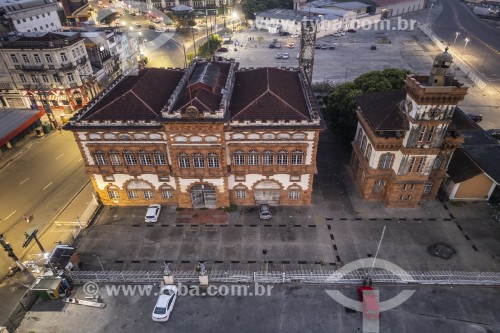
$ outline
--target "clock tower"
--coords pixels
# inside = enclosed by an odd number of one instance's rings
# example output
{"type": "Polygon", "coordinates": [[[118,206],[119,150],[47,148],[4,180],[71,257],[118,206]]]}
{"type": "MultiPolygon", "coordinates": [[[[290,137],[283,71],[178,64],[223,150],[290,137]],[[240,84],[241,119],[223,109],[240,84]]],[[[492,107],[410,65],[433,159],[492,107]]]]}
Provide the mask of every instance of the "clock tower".
{"type": "Polygon", "coordinates": [[[310,83],[312,82],[314,55],[316,40],[316,22],[309,18],[302,21],[301,35],[300,46],[299,67],[304,70],[308,78],[310,83]]]}

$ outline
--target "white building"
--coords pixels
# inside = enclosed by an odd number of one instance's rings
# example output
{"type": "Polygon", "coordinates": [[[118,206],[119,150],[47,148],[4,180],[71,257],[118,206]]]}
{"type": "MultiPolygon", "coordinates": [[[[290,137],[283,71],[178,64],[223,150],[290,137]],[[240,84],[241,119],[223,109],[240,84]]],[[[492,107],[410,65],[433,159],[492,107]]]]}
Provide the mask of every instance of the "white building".
{"type": "Polygon", "coordinates": [[[49,32],[60,31],[62,27],[57,11],[59,7],[56,0],[3,0],[0,4],[0,11],[2,23],[9,31],[30,32],[49,32]]]}
{"type": "Polygon", "coordinates": [[[382,16],[382,18],[387,18],[401,15],[420,10],[426,7],[426,0],[372,0],[377,6],[376,13],[380,13],[382,16]]]}

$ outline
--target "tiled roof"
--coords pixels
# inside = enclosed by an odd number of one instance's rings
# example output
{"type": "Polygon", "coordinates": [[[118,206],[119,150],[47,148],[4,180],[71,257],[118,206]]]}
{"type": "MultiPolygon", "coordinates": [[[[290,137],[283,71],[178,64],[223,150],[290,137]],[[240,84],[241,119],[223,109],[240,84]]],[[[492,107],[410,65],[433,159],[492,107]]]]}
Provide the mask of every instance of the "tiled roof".
{"type": "Polygon", "coordinates": [[[196,65],[196,67],[191,74],[187,87],[185,87],[174,108],[174,110],[179,110],[183,113],[187,107],[192,105],[197,107],[200,112],[207,111],[213,111],[219,108],[222,97],[222,88],[225,86],[230,67],[231,67],[230,63],[224,62],[201,62],[196,65]]]}
{"type": "Polygon", "coordinates": [[[403,3],[415,1],[413,0],[372,0],[376,5],[382,7],[395,5],[403,3]]]}
{"type": "Polygon", "coordinates": [[[259,68],[238,71],[236,74],[235,84],[230,105],[230,116],[232,120],[310,120],[311,118],[306,101],[306,97],[301,84],[300,72],[297,70],[289,70],[274,68],[259,68]]]}
{"type": "Polygon", "coordinates": [[[500,183],[500,145],[493,146],[482,146],[466,147],[465,150],[467,154],[474,162],[480,168],[489,176],[493,179],[498,183],[500,183]]]}
{"type": "Polygon", "coordinates": [[[454,151],[453,156],[449,164],[447,172],[450,177],[454,183],[460,183],[476,176],[482,173],[482,171],[462,149],[459,148],[454,151]]]}
{"type": "Polygon", "coordinates": [[[366,94],[355,97],[358,104],[373,128],[378,131],[389,130],[387,131],[404,130],[408,130],[407,126],[405,122],[404,116],[400,108],[401,103],[405,98],[406,94],[406,90],[393,90],[391,91],[379,92],[366,94]]]}
{"type": "Polygon", "coordinates": [[[90,109],[89,113],[84,115],[82,119],[95,120],[152,120],[157,118],[185,72],[178,70],[150,68],[140,72],[137,76],[130,76],[126,78],[115,87],[94,106],[90,109]]]}

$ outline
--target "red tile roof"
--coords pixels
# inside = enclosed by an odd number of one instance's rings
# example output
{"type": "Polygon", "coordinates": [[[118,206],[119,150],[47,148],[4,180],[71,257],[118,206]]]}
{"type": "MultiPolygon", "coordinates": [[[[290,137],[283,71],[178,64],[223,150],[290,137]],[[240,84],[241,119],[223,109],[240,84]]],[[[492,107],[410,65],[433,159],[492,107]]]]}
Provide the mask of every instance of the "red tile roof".
{"type": "Polygon", "coordinates": [[[306,101],[306,93],[303,89],[299,70],[289,70],[274,68],[259,68],[238,71],[236,74],[235,84],[229,108],[230,110],[230,116],[232,120],[267,120],[271,121],[284,120],[311,120],[310,114],[306,101]]]}
{"type": "Polygon", "coordinates": [[[400,108],[401,103],[405,100],[406,94],[406,90],[394,90],[388,91],[371,93],[358,96],[355,98],[362,111],[374,129],[380,131],[386,130],[391,131],[404,130],[408,129],[403,113],[400,108]]]}
{"type": "Polygon", "coordinates": [[[94,106],[91,108],[90,113],[83,116],[83,119],[96,120],[151,120],[156,119],[172,94],[183,75],[185,71],[166,69],[150,68],[140,72],[138,76],[130,76],[126,78],[115,87],[94,106]]]}
{"type": "Polygon", "coordinates": [[[186,86],[173,109],[176,110],[181,110],[181,113],[184,113],[188,106],[195,105],[200,112],[207,111],[211,112],[219,109],[222,97],[222,88],[225,86],[230,67],[230,63],[220,62],[199,62],[196,66],[191,74],[187,87],[186,86]]]}

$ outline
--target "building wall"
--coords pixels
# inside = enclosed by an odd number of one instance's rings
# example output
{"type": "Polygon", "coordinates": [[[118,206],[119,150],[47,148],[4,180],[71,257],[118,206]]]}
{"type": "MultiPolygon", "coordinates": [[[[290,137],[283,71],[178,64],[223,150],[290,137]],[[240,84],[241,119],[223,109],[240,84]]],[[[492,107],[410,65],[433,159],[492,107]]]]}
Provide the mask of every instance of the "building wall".
{"type": "Polygon", "coordinates": [[[454,185],[458,187],[456,188],[450,199],[457,200],[471,199],[478,200],[488,200],[491,187],[495,184],[489,177],[482,173],[472,178],[460,183],[454,185]]]}
{"type": "Polygon", "coordinates": [[[378,6],[375,13],[381,13],[384,19],[384,12],[389,17],[397,16],[416,11],[420,10],[425,8],[425,0],[409,0],[411,1],[406,1],[386,6],[378,6]]]}
{"type": "Polygon", "coordinates": [[[16,31],[23,32],[48,32],[61,31],[62,25],[57,12],[58,7],[56,3],[48,5],[45,5],[24,10],[20,10],[13,12],[8,12],[4,17],[10,18],[16,31]]]}

